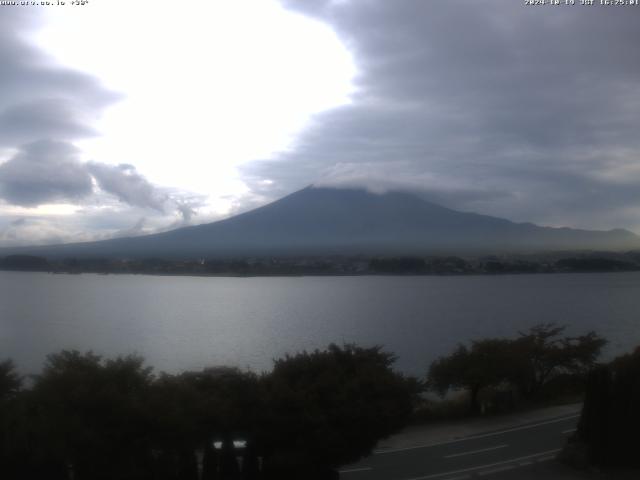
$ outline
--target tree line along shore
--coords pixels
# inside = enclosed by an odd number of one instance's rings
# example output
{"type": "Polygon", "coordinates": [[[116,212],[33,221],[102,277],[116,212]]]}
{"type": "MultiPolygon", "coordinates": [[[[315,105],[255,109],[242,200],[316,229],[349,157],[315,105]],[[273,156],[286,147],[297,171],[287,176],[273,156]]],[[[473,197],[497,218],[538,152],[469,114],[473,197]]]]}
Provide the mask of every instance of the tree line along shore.
{"type": "Polygon", "coordinates": [[[156,258],[131,259],[81,258],[48,259],[44,257],[29,255],[11,255],[0,258],[0,270],[17,271],[33,271],[57,273],[141,274],[172,275],[237,276],[335,275],[454,275],[595,272],[615,272],[640,271],[640,252],[615,253],[607,252],[586,252],[572,253],[564,252],[556,254],[532,255],[436,256],[382,256],[376,257],[356,256],[288,257],[210,258],[206,259],[176,260],[156,258]]]}

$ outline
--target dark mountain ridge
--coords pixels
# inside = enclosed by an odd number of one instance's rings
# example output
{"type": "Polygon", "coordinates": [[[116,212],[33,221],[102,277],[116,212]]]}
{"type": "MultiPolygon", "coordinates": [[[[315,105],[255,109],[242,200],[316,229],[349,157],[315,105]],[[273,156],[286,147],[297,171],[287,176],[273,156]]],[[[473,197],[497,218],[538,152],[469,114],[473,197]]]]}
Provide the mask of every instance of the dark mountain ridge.
{"type": "Polygon", "coordinates": [[[516,223],[495,217],[452,210],[424,200],[410,193],[394,192],[375,194],[363,190],[308,187],[262,207],[221,221],[144,236],[74,244],[0,249],[0,255],[25,253],[53,258],[71,257],[136,258],[202,258],[244,256],[351,255],[411,255],[451,253],[497,253],[569,250],[622,250],[640,247],[640,238],[627,230],[594,231],[565,228],[542,227],[529,223],[516,223]]]}

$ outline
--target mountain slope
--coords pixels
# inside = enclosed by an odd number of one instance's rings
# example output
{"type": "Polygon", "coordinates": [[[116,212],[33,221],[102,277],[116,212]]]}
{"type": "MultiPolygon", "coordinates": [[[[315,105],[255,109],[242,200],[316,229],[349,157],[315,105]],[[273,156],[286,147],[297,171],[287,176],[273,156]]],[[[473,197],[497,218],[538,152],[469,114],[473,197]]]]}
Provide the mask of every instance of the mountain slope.
{"type": "Polygon", "coordinates": [[[0,250],[0,255],[20,252],[52,257],[148,257],[181,258],[276,255],[379,254],[410,254],[480,252],[497,252],[594,249],[616,250],[640,247],[640,238],[627,230],[595,231],[541,227],[531,224],[519,224],[495,217],[455,211],[426,201],[409,193],[394,192],[378,195],[361,190],[308,187],[263,207],[218,222],[183,228],[160,234],[87,243],[0,250]]]}

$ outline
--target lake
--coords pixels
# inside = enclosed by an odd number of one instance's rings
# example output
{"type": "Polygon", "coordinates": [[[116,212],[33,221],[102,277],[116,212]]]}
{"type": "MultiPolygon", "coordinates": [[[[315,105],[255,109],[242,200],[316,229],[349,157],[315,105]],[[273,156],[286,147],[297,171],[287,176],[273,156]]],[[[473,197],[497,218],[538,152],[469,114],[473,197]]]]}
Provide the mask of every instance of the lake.
{"type": "Polygon", "coordinates": [[[22,372],[38,373],[46,355],[69,347],[108,355],[141,353],[155,369],[173,372],[213,365],[233,365],[258,371],[270,369],[274,358],[304,349],[322,348],[331,343],[355,342],[364,346],[379,344],[398,355],[397,368],[410,374],[423,375],[432,359],[449,352],[459,342],[490,336],[511,336],[539,322],[554,322],[567,325],[569,334],[579,334],[593,329],[610,340],[606,357],[630,350],[640,343],[640,273],[558,274],[484,276],[439,276],[270,277],[266,278],[179,277],[131,275],[58,275],[42,273],[0,272],[0,358],[12,357],[22,372]]]}

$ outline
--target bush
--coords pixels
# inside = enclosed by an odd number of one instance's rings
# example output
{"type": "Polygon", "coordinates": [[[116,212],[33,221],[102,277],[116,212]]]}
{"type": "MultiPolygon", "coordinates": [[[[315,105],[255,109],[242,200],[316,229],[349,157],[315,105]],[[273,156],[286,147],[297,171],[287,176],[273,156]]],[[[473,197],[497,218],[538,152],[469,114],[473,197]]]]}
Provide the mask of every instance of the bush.
{"type": "Polygon", "coordinates": [[[636,439],[640,428],[640,346],[633,353],[619,357],[608,365],[596,368],[589,374],[584,406],[578,428],[576,439],[587,445],[587,455],[590,463],[600,466],[631,467],[640,467],[640,445],[636,439]]]}

